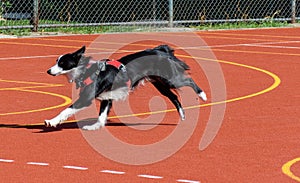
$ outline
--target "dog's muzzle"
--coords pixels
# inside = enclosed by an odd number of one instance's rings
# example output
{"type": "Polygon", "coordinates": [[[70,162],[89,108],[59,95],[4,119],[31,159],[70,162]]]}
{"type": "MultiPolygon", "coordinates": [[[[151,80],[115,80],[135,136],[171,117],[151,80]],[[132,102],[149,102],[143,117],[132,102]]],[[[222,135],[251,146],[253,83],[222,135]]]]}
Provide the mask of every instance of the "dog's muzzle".
{"type": "Polygon", "coordinates": [[[62,74],[63,70],[63,68],[59,67],[57,63],[56,65],[52,66],[47,72],[49,75],[56,76],[62,74]]]}
{"type": "Polygon", "coordinates": [[[47,69],[47,74],[51,75],[52,76],[56,76],[56,74],[52,74],[51,69],[49,69],[48,71],[47,69]]]}

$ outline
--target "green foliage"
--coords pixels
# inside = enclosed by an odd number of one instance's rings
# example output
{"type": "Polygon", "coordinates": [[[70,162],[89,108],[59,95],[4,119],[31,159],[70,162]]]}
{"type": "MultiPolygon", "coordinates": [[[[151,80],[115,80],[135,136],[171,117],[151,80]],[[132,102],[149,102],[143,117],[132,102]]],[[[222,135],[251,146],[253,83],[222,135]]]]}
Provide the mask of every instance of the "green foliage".
{"type": "Polygon", "coordinates": [[[199,30],[220,29],[231,29],[250,28],[254,28],[273,27],[283,27],[288,25],[288,23],[287,22],[267,21],[261,21],[259,22],[243,22],[225,23],[204,23],[197,26],[191,26],[199,30]]]}
{"type": "Polygon", "coordinates": [[[1,5],[0,10],[0,17],[2,17],[2,15],[5,11],[6,9],[12,7],[12,5],[10,1],[8,0],[1,0],[0,3],[0,7],[1,5]]]}
{"type": "MultiPolygon", "coordinates": [[[[97,33],[118,32],[133,32],[150,31],[147,29],[136,26],[90,26],[74,27],[69,26],[65,27],[45,28],[40,27],[37,34],[43,35],[52,34],[50,35],[62,33],[71,34],[93,34],[97,33]]],[[[281,27],[288,26],[288,22],[280,22],[267,19],[265,21],[255,22],[247,22],[221,23],[203,23],[196,26],[190,26],[199,30],[220,29],[228,29],[251,28],[274,27],[281,27]]],[[[6,29],[0,30],[0,34],[14,35],[19,36],[26,36],[31,35],[31,29],[27,28],[17,29],[9,28],[11,29],[6,29]]],[[[0,26],[15,26],[30,25],[29,20],[8,20],[4,21],[0,21],[0,26]]],[[[40,25],[47,24],[58,24],[58,21],[40,20],[40,25]]],[[[71,23],[76,23],[75,21],[71,23]]]]}

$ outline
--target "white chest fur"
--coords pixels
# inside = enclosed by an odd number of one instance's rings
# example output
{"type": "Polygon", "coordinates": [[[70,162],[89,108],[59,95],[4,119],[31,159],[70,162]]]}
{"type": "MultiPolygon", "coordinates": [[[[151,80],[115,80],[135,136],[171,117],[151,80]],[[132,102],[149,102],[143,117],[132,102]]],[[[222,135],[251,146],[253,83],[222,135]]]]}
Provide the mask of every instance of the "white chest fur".
{"type": "Polygon", "coordinates": [[[125,100],[129,93],[129,91],[128,87],[122,87],[114,90],[101,93],[97,98],[97,99],[102,100],[107,100],[111,99],[116,101],[121,100],[125,100]]]}

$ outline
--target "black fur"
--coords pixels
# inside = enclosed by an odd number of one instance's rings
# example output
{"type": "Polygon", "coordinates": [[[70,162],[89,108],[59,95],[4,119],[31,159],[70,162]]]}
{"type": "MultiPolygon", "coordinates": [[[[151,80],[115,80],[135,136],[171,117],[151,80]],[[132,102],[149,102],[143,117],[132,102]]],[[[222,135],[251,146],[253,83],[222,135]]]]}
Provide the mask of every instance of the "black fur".
{"type": "MultiPolygon", "coordinates": [[[[166,45],[160,45],[160,46],[135,53],[122,57],[118,61],[122,63],[121,69],[108,64],[108,60],[104,60],[92,63],[89,67],[87,65],[91,63],[91,58],[83,55],[85,51],[85,47],[83,47],[76,52],[67,54],[60,57],[57,61],[57,65],[63,69],[62,73],[72,75],[68,77],[70,81],[75,81],[81,89],[80,95],[79,99],[72,104],[69,108],[72,109],[81,109],[90,105],[94,99],[100,96],[101,104],[99,116],[106,112],[107,114],[112,106],[112,100],[117,100],[120,94],[116,90],[126,88],[131,91],[143,80],[147,80],[163,95],[169,98],[172,103],[174,104],[180,115],[183,121],[185,118],[184,111],[176,95],[172,90],[185,86],[193,87],[192,88],[203,100],[207,100],[205,94],[190,77],[187,76],[186,71],[190,69],[188,65],[176,57],[173,49],[166,45]],[[87,85],[82,82],[90,77],[93,82],[87,85]],[[104,94],[111,94],[111,96],[107,96],[103,97],[104,94]],[[72,73],[76,69],[77,74],[72,73]],[[127,86],[129,82],[131,86],[127,86]]],[[[52,68],[46,72],[51,75],[60,75],[60,73],[56,73],[52,68]]],[[[54,126],[48,120],[45,125],[54,126]]],[[[61,120],[63,120],[67,116],[63,116],[61,120]]],[[[122,98],[127,96],[121,96],[122,98]]]]}

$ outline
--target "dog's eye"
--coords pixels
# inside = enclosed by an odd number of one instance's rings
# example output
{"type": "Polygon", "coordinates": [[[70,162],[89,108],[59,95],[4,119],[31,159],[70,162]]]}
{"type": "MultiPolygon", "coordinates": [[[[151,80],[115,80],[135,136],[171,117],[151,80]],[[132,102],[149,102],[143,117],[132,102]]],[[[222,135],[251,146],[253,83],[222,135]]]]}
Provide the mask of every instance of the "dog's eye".
{"type": "Polygon", "coordinates": [[[58,63],[59,66],[63,66],[64,64],[64,62],[62,61],[58,63]]]}

